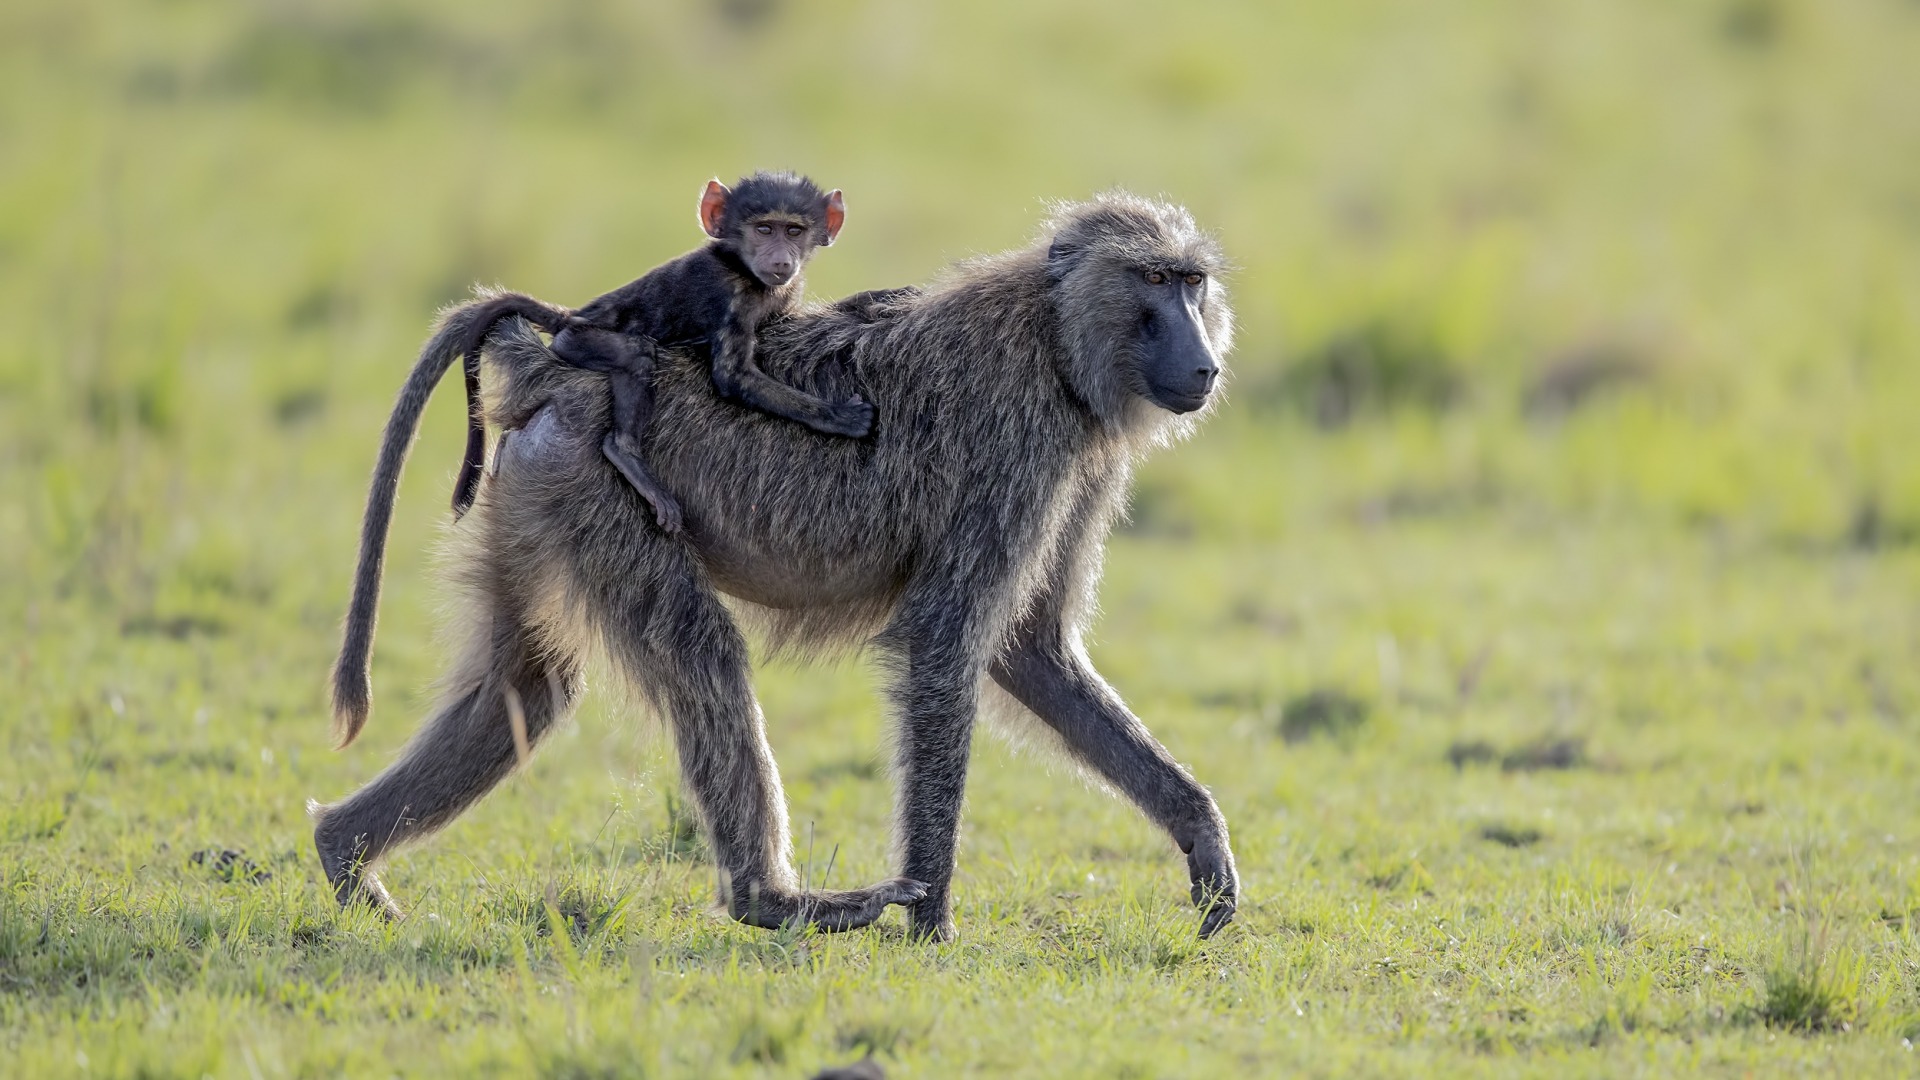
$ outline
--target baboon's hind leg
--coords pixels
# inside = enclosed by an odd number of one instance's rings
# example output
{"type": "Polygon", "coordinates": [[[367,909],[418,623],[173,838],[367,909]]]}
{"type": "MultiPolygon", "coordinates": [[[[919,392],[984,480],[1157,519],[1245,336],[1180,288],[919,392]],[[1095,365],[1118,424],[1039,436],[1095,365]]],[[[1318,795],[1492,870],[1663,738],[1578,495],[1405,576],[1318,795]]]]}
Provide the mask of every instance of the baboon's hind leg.
{"type": "Polygon", "coordinates": [[[602,610],[609,653],[641,686],[671,726],[685,784],[705,823],[722,879],[723,899],[732,918],[761,928],[808,924],[829,931],[855,929],[875,921],[889,905],[915,903],[926,896],[926,885],[901,877],[860,889],[810,892],[797,886],[791,865],[784,795],[751,687],[746,643],[698,570],[689,561],[647,583],[634,574],[609,583],[602,610]]]}
{"type": "Polygon", "coordinates": [[[518,621],[498,614],[481,618],[449,695],[393,764],[351,796],[331,806],[310,807],[316,822],[315,843],[325,872],[340,904],[368,903],[394,919],[401,914],[371,868],[388,850],[446,825],[505,778],[519,761],[522,736],[529,752],[567,712],[579,691],[578,665],[573,659],[542,656],[534,649],[518,621]]]}

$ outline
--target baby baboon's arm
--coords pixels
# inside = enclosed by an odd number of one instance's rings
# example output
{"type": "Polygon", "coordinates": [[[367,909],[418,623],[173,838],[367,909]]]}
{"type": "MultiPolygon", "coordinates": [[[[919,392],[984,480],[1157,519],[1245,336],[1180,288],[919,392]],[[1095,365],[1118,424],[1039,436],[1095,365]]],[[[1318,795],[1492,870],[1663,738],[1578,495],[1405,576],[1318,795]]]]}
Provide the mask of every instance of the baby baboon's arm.
{"type": "Polygon", "coordinates": [[[875,408],[857,397],[834,404],[769,377],[754,361],[755,339],[753,328],[739,317],[737,303],[725,322],[712,336],[712,381],[722,396],[768,413],[803,424],[821,433],[860,438],[870,430],[875,408]]]}

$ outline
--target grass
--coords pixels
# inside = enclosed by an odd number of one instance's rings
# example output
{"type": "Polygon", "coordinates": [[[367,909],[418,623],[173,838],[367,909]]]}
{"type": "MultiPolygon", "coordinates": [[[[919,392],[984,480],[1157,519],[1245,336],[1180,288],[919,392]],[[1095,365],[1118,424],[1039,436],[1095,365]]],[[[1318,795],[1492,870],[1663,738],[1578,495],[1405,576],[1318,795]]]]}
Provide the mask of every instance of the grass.
{"type": "MultiPolygon", "coordinates": [[[[1920,462],[1910,434],[1920,391],[1919,9],[1906,1],[1433,5],[1385,2],[1330,7],[974,4],[416,5],[65,2],[8,5],[0,30],[0,736],[0,1073],[117,1076],[496,1075],[797,1076],[872,1052],[892,1075],[1634,1075],[1910,1072],[1920,1025],[1920,462]],[[1177,853],[1133,812],[1044,757],[980,735],[961,856],[956,944],[909,945],[894,914],[868,933],[830,937],[743,930],[712,914],[713,878],[657,727],[596,681],[582,714],[528,769],[437,839],[395,858],[388,881],[417,917],[395,927],[334,909],[319,880],[302,806],[369,778],[407,737],[439,668],[430,567],[459,439],[457,394],[436,403],[401,497],[368,734],[344,755],[329,750],[323,698],[375,435],[433,309],[482,279],[577,303],[692,243],[687,208],[706,176],[791,164],[849,192],[849,230],[810,278],[821,297],[926,278],[954,258],[1022,242],[1049,198],[1123,184],[1187,201],[1233,254],[1241,333],[1227,403],[1200,436],[1143,467],[1132,520],[1111,544],[1094,659],[1229,815],[1248,897],[1233,930],[1200,944],[1177,853]]],[[[765,664],[758,680],[808,876],[838,885],[888,876],[885,720],[870,670],[765,664]]]]}

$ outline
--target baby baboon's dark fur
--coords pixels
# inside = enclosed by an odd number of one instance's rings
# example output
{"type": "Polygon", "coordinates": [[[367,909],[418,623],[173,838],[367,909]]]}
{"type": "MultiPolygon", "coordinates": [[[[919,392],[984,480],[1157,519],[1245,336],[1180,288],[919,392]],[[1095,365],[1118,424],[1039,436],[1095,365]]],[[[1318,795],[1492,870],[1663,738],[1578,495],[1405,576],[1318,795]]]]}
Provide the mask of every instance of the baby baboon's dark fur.
{"type": "Polygon", "coordinates": [[[516,314],[555,335],[550,351],[568,364],[607,374],[613,400],[612,427],[602,450],[654,510],[657,524],[669,533],[679,531],[682,514],[676,500],[651,476],[640,456],[640,441],[653,413],[652,368],[659,347],[704,346],[710,350],[713,385],[725,397],[830,434],[857,437],[867,434],[874,410],[862,400],[827,402],[768,377],[754,361],[755,333],[762,322],[788,312],[804,294],[803,267],[816,249],[833,244],[845,215],[840,191],[824,192],[805,176],[762,171],[741,179],[731,191],[717,180],[710,181],[699,203],[699,220],[711,241],[570,312],[518,293],[493,295],[484,314],[474,317],[462,347],[469,407],[468,441],[453,500],[455,516],[464,514],[475,496],[484,457],[484,424],[479,408],[478,352],[497,321],[516,314]]]}
{"type": "MultiPolygon", "coordinates": [[[[580,656],[596,645],[643,691],[673,730],[685,784],[707,827],[730,913],[758,926],[803,922],[833,929],[864,925],[891,903],[909,904],[912,931],[943,938],[953,932],[950,889],[972,727],[984,694],[1012,696],[1089,770],[1136,803],[1184,851],[1204,937],[1232,918],[1239,888],[1225,822],[1213,799],[1161,746],[1092,667],[1081,644],[1107,532],[1123,506],[1135,458],[1190,427],[1179,415],[1204,408],[1231,332],[1217,249],[1180,208],[1117,193],[1058,211],[1040,244],[964,265],[940,285],[800,312],[763,330],[760,357],[774,375],[832,400],[860,392],[879,409],[873,439],[821,440],[791,424],[729,407],[711,395],[697,359],[665,352],[655,378],[660,413],[647,457],[659,477],[685,499],[686,543],[645,527],[646,508],[598,453],[608,402],[602,381],[556,364],[523,322],[504,322],[487,354],[505,380],[489,415],[511,432],[462,532],[461,575],[478,608],[443,704],[394,765],[342,803],[315,808],[317,849],[339,897],[391,906],[369,866],[393,847],[446,823],[511,771],[517,759],[508,710],[520,710],[528,742],[536,744],[574,700],[580,656]],[[795,879],[783,794],[752,690],[746,644],[721,594],[765,622],[775,644],[808,650],[867,640],[887,662],[898,726],[898,836],[904,877],[853,892],[806,892],[795,879]]],[[[365,540],[381,544],[392,489],[379,473],[365,540]]],[[[370,642],[372,622],[357,593],[348,646],[370,642]]],[[[351,683],[347,720],[364,715],[364,681],[351,683]]],[[[468,307],[449,314],[438,337],[460,334],[468,307]]],[[[393,425],[412,422],[405,394],[393,425]]],[[[439,363],[430,344],[420,368],[439,363]]]]}

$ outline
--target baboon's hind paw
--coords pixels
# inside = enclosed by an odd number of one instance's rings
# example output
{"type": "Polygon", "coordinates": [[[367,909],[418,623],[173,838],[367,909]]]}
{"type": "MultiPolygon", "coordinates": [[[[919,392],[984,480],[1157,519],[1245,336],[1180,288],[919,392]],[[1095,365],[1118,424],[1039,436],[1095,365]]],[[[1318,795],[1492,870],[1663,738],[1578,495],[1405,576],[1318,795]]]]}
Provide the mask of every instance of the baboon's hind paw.
{"type": "Polygon", "coordinates": [[[826,931],[840,931],[865,927],[879,918],[888,906],[912,904],[924,898],[928,892],[926,884],[907,878],[894,878],[866,888],[837,893],[817,892],[804,895],[799,913],[800,920],[826,931]]]}
{"type": "Polygon", "coordinates": [[[866,927],[880,917],[887,907],[898,904],[912,904],[927,896],[928,888],[924,883],[905,878],[895,878],[860,889],[777,894],[753,891],[735,899],[728,913],[737,921],[764,928],[811,926],[825,932],[838,932],[866,927]]]}

